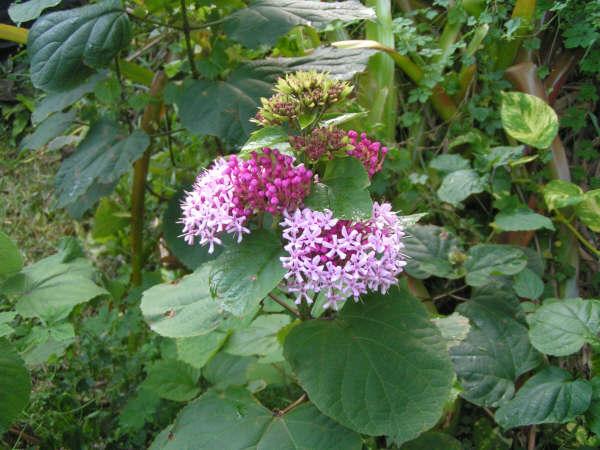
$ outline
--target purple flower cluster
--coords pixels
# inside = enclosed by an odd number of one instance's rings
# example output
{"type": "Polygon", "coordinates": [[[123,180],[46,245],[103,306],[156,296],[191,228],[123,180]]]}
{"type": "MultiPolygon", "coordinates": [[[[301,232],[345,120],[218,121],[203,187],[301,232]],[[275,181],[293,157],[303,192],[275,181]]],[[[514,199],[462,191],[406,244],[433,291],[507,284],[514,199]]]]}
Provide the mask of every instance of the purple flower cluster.
{"type": "Polygon", "coordinates": [[[313,129],[309,135],[305,136],[294,136],[290,138],[290,142],[295,151],[301,152],[305,154],[310,161],[317,161],[322,158],[333,159],[336,153],[344,149],[348,148],[348,141],[346,136],[346,132],[337,128],[322,127],[313,129]]]}
{"type": "Polygon", "coordinates": [[[359,135],[356,131],[350,130],[348,134],[352,148],[348,150],[347,154],[356,158],[362,162],[370,177],[381,170],[386,155],[388,151],[387,147],[382,146],[380,142],[368,140],[366,133],[362,133],[359,135]]]}
{"type": "Polygon", "coordinates": [[[240,243],[244,233],[250,232],[246,225],[247,221],[252,215],[262,212],[275,214],[298,208],[310,191],[312,172],[302,165],[294,166],[292,157],[283,155],[278,151],[265,148],[260,155],[254,151],[248,161],[232,156],[227,161],[223,158],[217,159],[212,167],[199,175],[192,191],[188,192],[182,203],[183,218],[179,221],[183,224],[183,235],[186,242],[192,246],[198,237],[200,245],[209,245],[209,253],[214,252],[214,245],[222,243],[220,236],[223,232],[236,235],[240,243]]]}
{"type": "Polygon", "coordinates": [[[330,211],[319,212],[306,208],[297,210],[292,213],[285,212],[282,224],[283,237],[287,242],[284,248],[289,255],[281,258],[282,263],[287,272],[285,276],[288,291],[297,295],[296,304],[305,299],[310,305],[312,301],[311,294],[323,291],[327,298],[326,307],[337,309],[337,304],[352,296],[356,299],[369,290],[379,290],[384,294],[389,287],[397,282],[397,276],[403,269],[407,262],[401,250],[404,246],[402,239],[405,235],[401,222],[388,203],[374,203],[371,219],[360,222],[336,219],[330,211]]]}

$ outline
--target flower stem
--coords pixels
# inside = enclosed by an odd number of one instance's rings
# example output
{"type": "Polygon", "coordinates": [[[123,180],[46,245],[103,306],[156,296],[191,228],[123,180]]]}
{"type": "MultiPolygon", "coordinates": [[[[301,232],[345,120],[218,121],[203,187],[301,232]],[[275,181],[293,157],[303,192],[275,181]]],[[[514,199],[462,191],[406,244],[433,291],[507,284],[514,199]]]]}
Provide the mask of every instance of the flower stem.
{"type": "Polygon", "coordinates": [[[278,298],[273,294],[269,292],[268,296],[274,301],[294,315],[299,318],[301,318],[299,311],[289,305],[282,300],[278,298]]]}

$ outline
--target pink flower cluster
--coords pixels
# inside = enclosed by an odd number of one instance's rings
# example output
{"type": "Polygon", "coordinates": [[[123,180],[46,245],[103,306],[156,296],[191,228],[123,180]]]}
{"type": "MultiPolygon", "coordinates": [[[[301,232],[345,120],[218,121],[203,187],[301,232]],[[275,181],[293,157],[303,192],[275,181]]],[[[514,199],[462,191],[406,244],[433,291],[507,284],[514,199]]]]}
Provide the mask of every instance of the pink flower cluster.
{"type": "Polygon", "coordinates": [[[183,226],[183,237],[191,246],[198,237],[200,245],[209,245],[209,253],[214,252],[214,245],[222,243],[220,236],[224,232],[237,235],[238,242],[242,241],[243,234],[251,232],[246,225],[247,221],[252,215],[262,212],[275,214],[298,208],[310,191],[312,172],[302,165],[294,166],[294,158],[282,154],[278,151],[264,148],[260,155],[254,151],[248,161],[232,156],[227,161],[223,158],[217,159],[212,167],[199,175],[192,191],[188,192],[182,203],[183,216],[180,222],[183,226]]]}
{"type": "Polygon", "coordinates": [[[362,133],[359,135],[356,131],[350,130],[348,135],[352,149],[348,150],[347,154],[360,160],[363,164],[368,173],[370,178],[382,168],[385,157],[388,151],[387,147],[381,146],[381,142],[368,140],[366,133],[362,133]]]}
{"type": "Polygon", "coordinates": [[[330,211],[319,212],[306,208],[284,214],[283,226],[283,237],[287,242],[284,248],[289,255],[281,258],[282,263],[287,272],[285,276],[288,291],[296,295],[296,304],[305,299],[309,304],[313,301],[310,295],[323,291],[327,298],[326,307],[337,309],[337,304],[352,296],[356,299],[369,290],[379,290],[384,294],[389,287],[397,282],[397,276],[406,264],[406,257],[402,254],[404,231],[399,219],[388,203],[374,203],[371,219],[360,222],[335,219],[330,211]]]}

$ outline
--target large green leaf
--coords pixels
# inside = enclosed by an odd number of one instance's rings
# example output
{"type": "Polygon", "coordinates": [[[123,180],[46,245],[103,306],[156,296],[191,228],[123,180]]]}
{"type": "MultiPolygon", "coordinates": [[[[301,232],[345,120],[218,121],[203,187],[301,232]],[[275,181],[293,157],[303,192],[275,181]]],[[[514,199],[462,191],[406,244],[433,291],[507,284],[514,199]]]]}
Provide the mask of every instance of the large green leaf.
{"type": "Polygon", "coordinates": [[[247,384],[248,380],[247,372],[250,366],[256,362],[256,357],[233,355],[221,351],[214,356],[203,369],[203,376],[214,387],[220,389],[224,389],[230,386],[243,386],[247,384]]]}
{"type": "Polygon", "coordinates": [[[37,125],[34,131],[23,138],[19,145],[20,150],[38,150],[50,142],[51,140],[65,132],[71,125],[74,121],[76,116],[75,111],[71,111],[64,113],[57,113],[53,114],[37,125]]]}
{"type": "Polygon", "coordinates": [[[8,9],[8,13],[11,20],[16,23],[28,22],[38,18],[45,9],[55,6],[61,3],[61,0],[29,0],[24,2],[11,4],[8,9]]]}
{"type": "Polygon", "coordinates": [[[130,24],[126,13],[119,0],[104,0],[102,2],[64,11],[47,14],[38,19],[30,30],[28,38],[28,52],[31,63],[31,79],[35,87],[48,91],[61,91],[69,89],[86,79],[96,69],[108,66],[119,52],[128,45],[131,37],[130,24]]]}
{"type": "Polygon", "coordinates": [[[360,436],[325,417],[312,405],[308,403],[301,405],[284,415],[274,414],[259,403],[245,389],[229,389],[223,392],[209,391],[185,407],[176,418],[175,422],[158,435],[152,444],[150,450],[205,450],[228,449],[295,450],[305,449],[318,450],[342,449],[359,450],[362,446],[360,436]]]}
{"type": "Polygon", "coordinates": [[[147,389],[157,394],[159,397],[175,401],[189,401],[198,395],[200,391],[198,381],[201,373],[199,369],[193,367],[185,362],[177,360],[168,359],[155,362],[148,370],[147,377],[142,384],[142,388],[147,389]]]}
{"type": "Polygon", "coordinates": [[[416,439],[406,443],[400,447],[400,450],[462,450],[462,445],[457,439],[450,435],[435,431],[430,431],[423,434],[416,439]]]}
{"type": "Polygon", "coordinates": [[[388,295],[372,294],[364,297],[360,303],[348,302],[335,320],[319,319],[304,322],[290,330],[285,342],[285,356],[311,400],[325,414],[342,424],[361,433],[372,435],[389,435],[399,442],[410,440],[434,425],[439,418],[451,388],[453,373],[444,342],[437,328],[429,321],[424,307],[403,288],[393,287],[388,295]]]}
{"type": "Polygon", "coordinates": [[[29,373],[25,367],[22,360],[17,353],[10,342],[4,338],[0,338],[0,347],[2,350],[0,353],[0,434],[8,429],[12,422],[28,403],[31,389],[31,381],[29,373]]]}
{"type": "Polygon", "coordinates": [[[450,232],[444,228],[432,225],[415,225],[407,229],[407,236],[404,240],[405,246],[404,253],[409,257],[406,269],[411,276],[421,279],[425,279],[431,276],[446,278],[456,278],[462,275],[454,266],[451,260],[452,256],[461,252],[460,244],[457,238],[450,232]]]}
{"type": "Polygon", "coordinates": [[[561,180],[552,180],[543,187],[543,194],[545,202],[549,210],[553,210],[577,204],[583,201],[583,192],[579,186],[569,182],[561,180]]]}
{"type": "Polygon", "coordinates": [[[17,246],[5,233],[0,230],[0,278],[10,275],[21,270],[23,263],[23,258],[17,246]]]}
{"type": "Polygon", "coordinates": [[[486,186],[485,178],[480,177],[478,173],[471,169],[462,169],[448,174],[444,178],[437,192],[439,199],[456,206],[471,195],[483,192],[486,186]]]}
{"type": "Polygon", "coordinates": [[[570,421],[587,410],[590,404],[592,395],[592,385],[586,380],[573,380],[569,372],[554,366],[550,366],[529,379],[518,392],[515,398],[503,405],[496,411],[495,418],[498,424],[506,429],[523,426],[546,423],[564,423],[570,421]]]}
{"type": "Polygon", "coordinates": [[[520,231],[537,230],[543,228],[554,231],[554,226],[550,218],[534,212],[527,208],[519,208],[508,211],[500,211],[496,216],[492,225],[503,231],[520,231]]]}
{"type": "Polygon", "coordinates": [[[287,271],[281,265],[280,258],[283,254],[281,243],[277,235],[267,230],[255,230],[243,240],[241,244],[229,246],[213,263],[209,278],[210,290],[216,300],[223,305],[224,309],[238,316],[242,316],[255,309],[256,305],[272,290],[276,287],[287,271]]]}
{"type": "Polygon", "coordinates": [[[493,281],[493,277],[500,275],[515,275],[525,268],[527,264],[527,258],[523,251],[515,247],[506,245],[490,244],[479,244],[469,249],[467,261],[465,263],[465,268],[467,272],[466,279],[468,285],[478,287],[483,286],[493,281]]]}
{"type": "Polygon", "coordinates": [[[530,338],[533,345],[541,352],[555,356],[566,356],[578,352],[585,343],[600,345],[600,340],[597,335],[600,331],[600,300],[584,300],[580,298],[553,301],[545,303],[530,316],[530,338]]]}
{"type": "Polygon", "coordinates": [[[593,231],[600,234],[600,189],[595,189],[585,193],[583,197],[583,201],[575,206],[575,211],[578,219],[593,231]]]}
{"type": "Polygon", "coordinates": [[[548,148],[554,139],[558,132],[558,118],[554,110],[543,100],[535,96],[519,92],[502,92],[502,103],[500,113],[503,126],[508,135],[521,142],[539,149],[543,149],[548,148]]]}
{"type": "Polygon", "coordinates": [[[141,309],[145,319],[152,330],[164,336],[173,337],[188,337],[207,334],[218,327],[229,316],[219,303],[212,298],[209,289],[209,273],[211,269],[210,265],[206,264],[193,273],[184,277],[175,284],[162,284],[154,286],[143,293],[141,304],[141,309]]]}
{"type": "Polygon", "coordinates": [[[226,341],[228,337],[228,333],[219,330],[215,330],[207,334],[185,338],[176,338],[177,358],[196,368],[201,368],[216,354],[226,341]]]}
{"type": "Polygon", "coordinates": [[[97,296],[109,294],[106,290],[98,286],[92,281],[94,270],[89,262],[83,258],[76,258],[65,262],[65,252],[60,252],[37,262],[27,267],[17,276],[16,281],[18,285],[15,289],[20,295],[15,307],[16,311],[23,317],[37,317],[46,322],[57,322],[67,317],[75,305],[89,301],[97,296]]]}
{"type": "Polygon", "coordinates": [[[478,405],[495,407],[510,399],[514,393],[514,383],[519,376],[536,367],[542,362],[542,357],[529,343],[526,325],[520,312],[518,299],[509,292],[486,288],[476,292],[469,301],[459,306],[458,311],[470,319],[472,326],[467,338],[458,345],[451,348],[450,354],[460,382],[464,389],[463,396],[468,400],[478,405]]]}
{"type": "Polygon", "coordinates": [[[102,120],[93,125],[84,139],[77,148],[74,154],[64,160],[56,176],[56,194],[58,198],[58,206],[62,207],[74,205],[76,212],[82,213],[91,206],[102,196],[112,191],[121,176],[130,170],[134,162],[141,157],[150,142],[149,137],[142,131],[138,130],[129,135],[123,135],[118,125],[112,121],[102,120]]]}
{"type": "Polygon", "coordinates": [[[321,2],[317,0],[255,0],[246,8],[240,10],[227,17],[224,27],[227,34],[235,40],[250,48],[255,48],[262,44],[274,44],[279,36],[286,33],[295,26],[300,25],[310,26],[321,29],[333,21],[347,22],[362,19],[376,19],[373,9],[365,7],[357,0],[338,1],[331,3],[321,2]]]}

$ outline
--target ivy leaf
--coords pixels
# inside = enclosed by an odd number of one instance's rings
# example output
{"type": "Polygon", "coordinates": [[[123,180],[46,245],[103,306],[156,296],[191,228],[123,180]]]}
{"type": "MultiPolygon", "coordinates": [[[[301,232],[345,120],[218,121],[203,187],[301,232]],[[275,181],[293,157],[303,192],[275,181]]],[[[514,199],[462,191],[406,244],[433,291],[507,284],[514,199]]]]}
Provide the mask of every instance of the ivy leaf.
{"type": "Polygon", "coordinates": [[[23,409],[27,406],[31,390],[31,379],[29,373],[25,367],[21,358],[8,340],[4,338],[0,338],[0,346],[3,350],[0,353],[0,386],[3,386],[0,390],[0,433],[5,432],[23,409]]]}
{"type": "Polygon", "coordinates": [[[554,356],[566,356],[578,352],[585,343],[596,345],[600,344],[598,336],[600,329],[600,300],[585,300],[578,298],[549,302],[545,302],[530,318],[530,334],[531,343],[541,352],[554,356]]]}
{"type": "Polygon", "coordinates": [[[417,225],[407,228],[407,236],[404,240],[405,247],[404,252],[409,257],[406,269],[411,276],[421,279],[425,279],[431,276],[454,279],[463,276],[454,267],[450,259],[453,254],[457,254],[461,252],[460,244],[457,238],[451,233],[444,228],[432,225],[426,225],[422,226],[417,225]]]}
{"type": "Polygon", "coordinates": [[[575,206],[575,212],[578,219],[594,232],[600,233],[600,189],[595,189],[585,193],[583,197],[583,201],[575,206]]]}
{"type": "Polygon", "coordinates": [[[486,187],[486,177],[480,177],[478,173],[471,169],[463,169],[452,172],[445,176],[437,192],[439,199],[456,206],[471,195],[483,192],[486,187]]]}
{"type": "Polygon", "coordinates": [[[175,284],[161,284],[144,291],[140,307],[146,321],[152,330],[161,335],[174,338],[204,335],[216,329],[229,317],[220,304],[212,299],[209,287],[209,274],[211,270],[211,264],[205,264],[193,273],[184,277],[175,284]]]}
{"type": "Polygon", "coordinates": [[[467,261],[464,266],[467,272],[466,281],[470,286],[479,287],[493,281],[493,277],[501,275],[515,275],[525,268],[527,264],[527,259],[522,250],[512,246],[495,244],[479,244],[469,249],[467,261]]]}
{"type": "Polygon", "coordinates": [[[0,254],[3,256],[0,259],[0,278],[8,276],[21,270],[23,266],[23,258],[17,246],[5,233],[0,230],[0,254]]]}
{"type": "Polygon", "coordinates": [[[107,67],[117,55],[119,51],[127,46],[131,38],[131,33],[129,19],[119,0],[104,0],[102,2],[64,11],[54,12],[43,16],[35,22],[29,33],[28,40],[28,52],[31,64],[31,79],[34,86],[45,91],[64,91],[78,85],[97,69],[107,67]]]}
{"type": "Polygon", "coordinates": [[[502,103],[500,113],[503,126],[508,135],[519,141],[536,148],[541,149],[545,149],[549,147],[556,136],[558,132],[558,118],[554,110],[543,100],[535,96],[518,92],[502,92],[502,103]]]}
{"type": "Polygon", "coordinates": [[[51,141],[51,140],[65,132],[71,125],[74,121],[76,117],[75,111],[71,111],[64,113],[57,113],[53,114],[37,125],[34,131],[23,138],[20,143],[19,148],[21,151],[26,150],[39,150],[51,141]]]}
{"type": "Polygon", "coordinates": [[[549,210],[554,210],[577,204],[583,201],[583,192],[579,186],[569,182],[561,180],[553,180],[544,186],[543,193],[545,202],[549,210]]]}
{"type": "Polygon", "coordinates": [[[148,370],[147,377],[141,384],[141,388],[152,391],[160,397],[169,400],[184,402],[192,399],[198,395],[200,391],[198,384],[201,371],[182,361],[176,360],[161,360],[151,365],[148,370]]]}
{"type": "Polygon", "coordinates": [[[30,0],[20,3],[12,3],[8,9],[8,13],[11,20],[15,23],[22,23],[31,21],[38,18],[45,9],[55,6],[61,3],[61,0],[30,0]]]}
{"type": "Polygon", "coordinates": [[[345,428],[323,415],[311,403],[305,403],[282,415],[274,414],[255,400],[246,389],[230,388],[223,392],[209,391],[183,408],[173,423],[160,433],[151,445],[150,450],[163,450],[191,448],[201,450],[254,448],[264,450],[298,449],[327,450],[335,448],[354,450],[360,450],[362,446],[360,436],[354,432],[345,428]]]}
{"type": "Polygon", "coordinates": [[[303,322],[292,329],[285,340],[284,354],[312,402],[325,414],[342,424],[360,433],[371,435],[390,435],[398,442],[408,441],[433,426],[439,418],[451,387],[453,373],[444,342],[435,326],[429,321],[424,307],[405,290],[394,287],[388,295],[370,294],[357,303],[349,301],[334,320],[320,319],[303,322]]]}
{"type": "Polygon", "coordinates": [[[471,320],[471,329],[465,340],[450,349],[450,354],[460,382],[464,389],[462,396],[471,402],[481,406],[497,407],[512,397],[515,391],[514,383],[519,376],[542,364],[542,356],[529,343],[526,325],[520,309],[518,299],[508,292],[490,288],[476,290],[471,299],[458,307],[458,312],[471,320]]]}
{"type": "Polygon", "coordinates": [[[543,228],[554,231],[554,226],[550,218],[534,212],[527,208],[518,208],[507,211],[500,211],[496,216],[492,225],[503,231],[521,231],[538,230],[543,228]]]}
{"type": "Polygon", "coordinates": [[[573,380],[569,372],[557,367],[550,366],[535,375],[526,382],[513,399],[502,406],[496,411],[495,418],[498,424],[505,429],[536,424],[549,423],[565,423],[570,421],[587,410],[590,404],[592,395],[592,385],[586,380],[573,380]]]}
{"type": "Polygon", "coordinates": [[[56,176],[55,184],[59,207],[75,207],[69,211],[77,217],[81,215],[94,204],[101,197],[111,192],[121,176],[130,170],[134,162],[142,156],[150,141],[149,136],[139,129],[128,136],[123,135],[118,125],[112,121],[102,120],[93,125],[84,139],[78,146],[74,154],[64,160],[56,176]]]}
{"type": "Polygon", "coordinates": [[[210,290],[214,298],[222,304],[223,308],[237,316],[242,316],[253,310],[256,306],[270,291],[276,287],[286,273],[280,261],[280,257],[283,256],[283,249],[279,238],[272,232],[265,230],[255,230],[238,245],[233,245],[226,249],[213,263],[209,278],[210,290]]]}
{"type": "Polygon", "coordinates": [[[302,25],[322,29],[331,22],[336,21],[347,22],[362,19],[375,20],[375,10],[364,6],[357,0],[338,1],[331,3],[326,3],[314,0],[255,0],[246,8],[241,9],[227,17],[224,25],[225,31],[231,38],[250,48],[255,48],[262,44],[273,45],[278,37],[286,33],[295,26],[302,25]]]}

